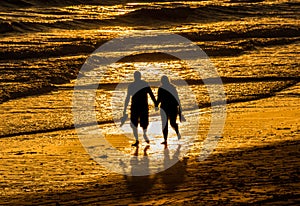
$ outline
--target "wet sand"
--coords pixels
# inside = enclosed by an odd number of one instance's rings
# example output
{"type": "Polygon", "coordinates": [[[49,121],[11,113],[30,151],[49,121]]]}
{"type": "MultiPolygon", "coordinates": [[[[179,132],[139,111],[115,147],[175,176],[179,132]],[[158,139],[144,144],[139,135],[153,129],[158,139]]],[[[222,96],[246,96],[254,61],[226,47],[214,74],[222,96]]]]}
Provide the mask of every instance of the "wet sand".
{"type": "MultiPolygon", "coordinates": [[[[163,204],[178,205],[198,205],[237,204],[296,205],[300,203],[300,184],[299,175],[300,149],[299,104],[300,86],[299,84],[278,93],[274,97],[248,102],[228,104],[227,117],[224,134],[220,139],[217,148],[205,161],[197,161],[201,146],[201,141],[206,135],[209,124],[209,113],[204,113],[199,133],[199,140],[188,154],[174,166],[163,172],[149,176],[139,177],[124,176],[110,172],[91,159],[82,146],[76,134],[75,130],[71,129],[9,137],[0,139],[0,156],[1,166],[0,173],[1,179],[0,204],[17,205],[54,205],[58,204],[63,205],[159,205],[163,204]]],[[[130,152],[134,154],[134,148],[130,148],[130,152]]]]}

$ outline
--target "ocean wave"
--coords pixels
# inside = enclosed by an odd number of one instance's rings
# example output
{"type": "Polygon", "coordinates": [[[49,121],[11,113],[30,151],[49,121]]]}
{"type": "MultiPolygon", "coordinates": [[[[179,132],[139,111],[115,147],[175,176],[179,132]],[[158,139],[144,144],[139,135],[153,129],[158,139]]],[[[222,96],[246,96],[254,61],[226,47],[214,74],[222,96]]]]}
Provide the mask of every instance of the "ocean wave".
{"type": "Polygon", "coordinates": [[[0,7],[18,8],[21,7],[28,7],[33,6],[33,4],[28,2],[29,1],[21,0],[2,0],[0,4],[0,7]]]}
{"type": "MultiPolygon", "coordinates": [[[[292,85],[297,82],[300,82],[300,77],[280,77],[270,76],[267,76],[263,77],[220,77],[222,81],[222,84],[226,85],[227,84],[248,83],[259,83],[282,82],[286,82],[285,87],[288,86],[292,85]]],[[[77,89],[83,89],[96,88],[94,87],[98,85],[98,89],[101,89],[109,91],[114,91],[117,86],[120,88],[127,88],[130,83],[131,82],[125,82],[119,83],[115,82],[112,82],[108,83],[101,83],[96,85],[94,84],[81,86],[77,86],[77,89]]],[[[180,80],[175,79],[171,82],[177,86],[184,86],[187,84],[191,86],[201,85],[208,84],[215,84],[219,80],[215,78],[210,78],[205,80],[199,79],[185,79],[184,81],[180,80]]],[[[161,81],[148,81],[149,85],[150,85],[154,87],[159,87],[161,83],[159,82],[161,81]]],[[[60,86],[60,89],[71,90],[75,88],[72,86],[60,86]]],[[[277,92],[277,90],[283,88],[281,87],[274,87],[272,91],[273,92],[277,92]]]]}
{"type": "Polygon", "coordinates": [[[53,29],[63,29],[67,30],[72,29],[76,30],[81,29],[92,29],[99,28],[99,26],[104,23],[103,22],[102,20],[94,19],[83,19],[76,18],[67,20],[63,19],[59,20],[54,20],[47,22],[46,21],[42,22],[37,22],[19,21],[1,22],[0,25],[0,30],[1,34],[10,33],[17,33],[36,32],[40,32],[47,31],[53,29]]]}
{"type": "Polygon", "coordinates": [[[213,5],[209,5],[201,6],[196,8],[192,8],[188,6],[182,6],[171,8],[142,8],[128,13],[118,17],[117,19],[126,23],[130,22],[133,24],[151,25],[159,23],[168,22],[196,22],[214,22],[228,20],[238,19],[246,17],[259,17],[263,16],[267,17],[290,16],[294,15],[296,18],[297,12],[299,9],[299,4],[290,2],[286,3],[287,2],[279,4],[233,4],[213,5]]]}
{"type": "Polygon", "coordinates": [[[262,2],[266,0],[264,0],[231,0],[228,2],[233,3],[249,3],[262,2]]]}
{"type": "Polygon", "coordinates": [[[68,44],[59,46],[35,48],[36,47],[32,47],[29,49],[25,47],[24,49],[13,50],[5,51],[6,50],[0,51],[0,60],[10,60],[8,59],[15,60],[25,59],[38,58],[45,58],[54,57],[69,56],[74,55],[85,54],[87,55],[91,53],[95,50],[95,46],[90,45],[83,43],[79,44],[68,44]]]}
{"type": "MultiPolygon", "coordinates": [[[[225,30],[217,32],[205,32],[201,31],[197,32],[184,32],[178,33],[181,35],[191,40],[196,42],[199,41],[224,41],[234,39],[240,39],[263,38],[280,38],[284,37],[284,38],[288,37],[291,38],[296,37],[300,37],[300,27],[291,25],[282,26],[280,25],[273,25],[275,26],[254,28],[239,30],[225,30]]],[[[277,41],[273,41],[274,45],[277,41]]],[[[272,39],[269,39],[270,42],[272,42],[272,39]]]]}
{"type": "Polygon", "coordinates": [[[9,23],[5,22],[1,22],[3,23],[0,23],[0,33],[5,34],[3,33],[13,32],[14,30],[13,26],[9,23]]]}
{"type": "Polygon", "coordinates": [[[24,97],[28,96],[45,94],[46,93],[54,90],[56,87],[48,82],[44,81],[30,81],[25,83],[17,82],[12,83],[14,84],[8,83],[0,83],[1,87],[0,96],[0,103],[2,103],[10,100],[24,97]]]}
{"type": "MultiPolygon", "coordinates": [[[[50,79],[44,78],[44,80],[32,80],[25,82],[13,82],[13,84],[9,82],[0,82],[2,89],[0,93],[0,103],[2,103],[14,99],[35,95],[41,95],[45,93],[53,91],[58,89],[58,87],[54,84],[63,84],[69,82],[69,80],[74,78],[77,75],[67,78],[64,74],[57,75],[50,79]],[[61,81],[58,80],[61,79],[61,81]]],[[[285,84],[275,87],[271,90],[266,92],[266,93],[254,95],[255,98],[264,96],[273,95],[273,93],[277,92],[298,82],[300,82],[300,77],[221,77],[222,82],[225,86],[226,84],[249,83],[264,83],[277,82],[285,82],[285,84]]],[[[98,84],[98,89],[102,89],[110,91],[114,90],[116,86],[123,87],[127,87],[129,83],[116,83],[113,82],[109,83],[102,83],[98,84]]],[[[201,80],[189,79],[185,80],[185,82],[192,86],[199,85],[204,85],[204,80],[206,84],[213,84],[217,81],[212,78],[210,79],[201,80]]],[[[59,89],[70,90],[75,88],[72,86],[62,86],[59,87],[59,89]]],[[[183,83],[182,80],[172,80],[173,83],[179,86],[183,83]]],[[[158,87],[160,84],[160,82],[149,82],[149,85],[158,87]]],[[[84,89],[94,88],[94,85],[87,85],[81,88],[84,89]]],[[[206,104],[202,105],[201,103],[200,107],[206,107],[206,104]]],[[[238,98],[245,99],[245,97],[239,97],[235,97],[238,98]]],[[[236,100],[229,99],[229,102],[236,100]]],[[[246,99],[250,98],[247,95],[246,99]]]]}
{"type": "Polygon", "coordinates": [[[132,19],[146,21],[150,19],[151,20],[160,20],[167,21],[172,20],[170,21],[183,20],[187,20],[192,14],[196,10],[188,7],[179,7],[177,8],[161,8],[157,9],[153,8],[143,8],[129,13],[122,16],[121,15],[121,20],[123,19],[127,19],[131,18],[132,19]]]}
{"type": "Polygon", "coordinates": [[[78,5],[82,4],[95,5],[110,5],[118,3],[118,1],[109,1],[105,2],[97,0],[63,0],[65,1],[57,0],[1,0],[0,7],[16,8],[25,7],[39,7],[54,6],[59,7],[59,6],[78,5]]]}

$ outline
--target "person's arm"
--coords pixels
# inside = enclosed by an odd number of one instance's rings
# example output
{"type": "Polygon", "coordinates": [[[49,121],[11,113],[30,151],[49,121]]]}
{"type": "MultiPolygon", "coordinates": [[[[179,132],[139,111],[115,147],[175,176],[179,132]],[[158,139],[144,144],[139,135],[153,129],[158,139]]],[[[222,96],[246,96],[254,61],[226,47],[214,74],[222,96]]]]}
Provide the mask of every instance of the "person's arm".
{"type": "Polygon", "coordinates": [[[158,107],[161,102],[161,90],[159,87],[158,92],[158,94],[156,102],[155,107],[158,107]]]}
{"type": "Polygon", "coordinates": [[[157,104],[156,98],[155,97],[149,85],[148,90],[150,92],[148,92],[151,98],[155,105],[157,104]]]}
{"type": "Polygon", "coordinates": [[[182,113],[182,109],[181,104],[177,90],[175,88],[175,97],[178,103],[178,113],[180,121],[181,122],[185,122],[186,120],[182,113]]]}
{"type": "Polygon", "coordinates": [[[128,88],[127,95],[125,101],[123,115],[127,114],[126,113],[127,107],[129,103],[130,99],[130,95],[129,90],[128,88]]]}

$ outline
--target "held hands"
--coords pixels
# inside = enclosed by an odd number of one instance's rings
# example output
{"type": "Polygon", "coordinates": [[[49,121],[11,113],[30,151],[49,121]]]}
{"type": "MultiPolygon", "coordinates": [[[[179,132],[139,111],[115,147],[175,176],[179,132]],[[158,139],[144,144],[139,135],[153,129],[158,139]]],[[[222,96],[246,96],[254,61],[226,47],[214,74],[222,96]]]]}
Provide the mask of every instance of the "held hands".
{"type": "Polygon", "coordinates": [[[158,105],[159,105],[157,101],[155,103],[155,111],[158,111],[159,110],[158,105]]]}

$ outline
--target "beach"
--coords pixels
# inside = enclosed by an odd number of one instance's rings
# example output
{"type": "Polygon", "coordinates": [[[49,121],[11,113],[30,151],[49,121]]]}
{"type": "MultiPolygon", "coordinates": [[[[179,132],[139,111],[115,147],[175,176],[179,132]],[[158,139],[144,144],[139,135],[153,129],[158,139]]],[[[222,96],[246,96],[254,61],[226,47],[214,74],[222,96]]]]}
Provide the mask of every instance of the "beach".
{"type": "Polygon", "coordinates": [[[223,0],[189,1],[115,0],[109,1],[87,0],[12,0],[2,0],[0,4],[0,135],[0,205],[300,205],[299,159],[300,155],[299,99],[300,95],[299,72],[300,25],[299,18],[300,3],[295,0],[223,0]],[[162,75],[167,75],[177,88],[183,111],[187,121],[178,124],[183,137],[179,140],[171,127],[167,147],[161,144],[163,139],[160,115],[149,97],[149,145],[144,141],[140,127],[140,147],[131,147],[134,140],[128,119],[121,128],[120,123],[128,85],[134,80],[133,75],[135,71],[141,71],[142,79],[148,82],[156,97],[162,75]]]}
{"type": "MultiPolygon", "coordinates": [[[[273,97],[242,103],[235,103],[227,105],[227,116],[224,133],[213,153],[205,161],[199,161],[198,157],[201,147],[200,143],[196,143],[194,148],[172,167],[163,172],[148,176],[125,176],[110,172],[92,160],[82,146],[74,129],[62,131],[23,135],[1,139],[1,174],[3,178],[1,182],[2,191],[0,203],[11,205],[54,205],[58,203],[62,205],[159,205],[163,204],[168,205],[180,204],[193,205],[239,204],[290,205],[296,205],[300,202],[299,185],[299,113],[299,94],[300,84],[279,92],[273,97]]],[[[209,123],[204,121],[200,127],[199,138],[206,134],[209,123]]],[[[134,147],[130,151],[134,153],[134,147]]]]}

